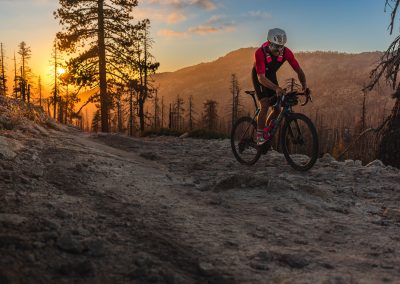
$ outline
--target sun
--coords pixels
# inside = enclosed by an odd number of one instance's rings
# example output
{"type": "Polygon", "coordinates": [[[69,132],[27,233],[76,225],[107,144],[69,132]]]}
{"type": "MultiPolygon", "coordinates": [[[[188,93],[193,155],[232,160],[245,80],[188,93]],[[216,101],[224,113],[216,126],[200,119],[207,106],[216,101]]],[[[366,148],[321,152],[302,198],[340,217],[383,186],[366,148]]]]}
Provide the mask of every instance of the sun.
{"type": "Polygon", "coordinates": [[[66,73],[66,70],[65,69],[61,67],[57,67],[57,74],[60,76],[66,73]]]}

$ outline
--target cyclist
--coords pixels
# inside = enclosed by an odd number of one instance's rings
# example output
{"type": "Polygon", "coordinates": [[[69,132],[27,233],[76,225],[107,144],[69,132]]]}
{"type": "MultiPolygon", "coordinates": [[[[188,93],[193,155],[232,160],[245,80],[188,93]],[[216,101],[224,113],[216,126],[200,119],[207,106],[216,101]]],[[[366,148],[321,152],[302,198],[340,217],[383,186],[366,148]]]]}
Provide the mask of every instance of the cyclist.
{"type": "Polygon", "coordinates": [[[306,81],[305,75],[298,62],[295,58],[293,52],[285,46],[287,39],[285,31],[279,28],[275,28],[268,31],[267,41],[259,48],[257,50],[255,54],[255,61],[252,73],[252,81],[259,101],[261,106],[261,110],[258,116],[257,129],[257,144],[261,145],[266,142],[266,140],[263,135],[263,129],[265,125],[269,125],[270,120],[274,118],[278,115],[280,110],[274,108],[266,121],[266,117],[270,106],[275,104],[277,96],[284,94],[284,90],[280,88],[277,79],[276,73],[285,61],[288,61],[292,68],[297,73],[304,92],[309,92],[306,81]]]}

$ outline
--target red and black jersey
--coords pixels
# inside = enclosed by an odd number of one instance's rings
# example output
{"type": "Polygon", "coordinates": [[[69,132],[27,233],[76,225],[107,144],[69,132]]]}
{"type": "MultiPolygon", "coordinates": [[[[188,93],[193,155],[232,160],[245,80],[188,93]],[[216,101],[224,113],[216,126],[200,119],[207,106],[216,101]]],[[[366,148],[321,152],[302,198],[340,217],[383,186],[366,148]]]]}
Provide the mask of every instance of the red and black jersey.
{"type": "Polygon", "coordinates": [[[276,73],[285,62],[288,61],[292,68],[296,71],[300,70],[300,66],[293,53],[288,47],[284,47],[279,56],[275,56],[270,53],[268,47],[270,42],[266,41],[261,47],[256,50],[255,56],[255,60],[253,69],[252,74],[253,84],[256,92],[259,98],[265,97],[269,97],[275,95],[275,92],[263,86],[259,83],[257,75],[261,74],[265,74],[266,78],[273,82],[274,84],[278,85],[276,73]]]}

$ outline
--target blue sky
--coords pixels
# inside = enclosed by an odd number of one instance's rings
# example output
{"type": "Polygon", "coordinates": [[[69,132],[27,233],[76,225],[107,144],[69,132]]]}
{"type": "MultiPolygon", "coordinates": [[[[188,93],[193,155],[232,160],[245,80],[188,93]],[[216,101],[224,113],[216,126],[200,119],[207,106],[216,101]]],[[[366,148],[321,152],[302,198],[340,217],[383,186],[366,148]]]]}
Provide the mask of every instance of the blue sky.
{"type": "MultiPolygon", "coordinates": [[[[269,28],[279,27],[285,29],[288,35],[288,46],[295,51],[327,50],[354,53],[366,51],[385,50],[395,36],[390,36],[387,28],[389,21],[389,12],[384,13],[384,0],[319,1],[315,0],[282,0],[276,1],[266,0],[139,0],[139,6],[135,10],[135,15],[138,19],[149,17],[152,23],[152,36],[154,40],[153,54],[161,64],[161,71],[173,71],[183,67],[213,60],[233,50],[244,47],[259,46],[265,39],[269,28]]],[[[20,41],[25,40],[32,49],[32,66],[39,73],[47,72],[50,58],[52,42],[57,31],[61,29],[51,13],[59,6],[57,0],[0,0],[0,42],[4,42],[7,55],[10,60],[20,41]]],[[[396,27],[395,34],[400,30],[396,27]]]]}

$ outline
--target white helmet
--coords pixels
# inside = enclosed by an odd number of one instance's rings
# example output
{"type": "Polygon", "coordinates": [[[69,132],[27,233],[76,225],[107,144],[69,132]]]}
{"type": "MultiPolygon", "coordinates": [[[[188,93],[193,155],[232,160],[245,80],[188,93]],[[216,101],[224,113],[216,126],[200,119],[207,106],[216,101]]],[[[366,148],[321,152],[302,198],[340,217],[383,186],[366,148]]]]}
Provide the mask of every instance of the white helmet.
{"type": "Polygon", "coordinates": [[[277,45],[281,45],[281,46],[285,45],[287,41],[287,37],[285,31],[281,29],[277,28],[269,29],[267,39],[268,41],[277,45]]]}

